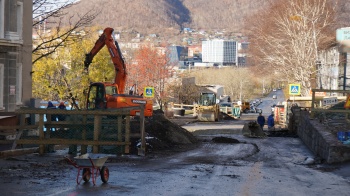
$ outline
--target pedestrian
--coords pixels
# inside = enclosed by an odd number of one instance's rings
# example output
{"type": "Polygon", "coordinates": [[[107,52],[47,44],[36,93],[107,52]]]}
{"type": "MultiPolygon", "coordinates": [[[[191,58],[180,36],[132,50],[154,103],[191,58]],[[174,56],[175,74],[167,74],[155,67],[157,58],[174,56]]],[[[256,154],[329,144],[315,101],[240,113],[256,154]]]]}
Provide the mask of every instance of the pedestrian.
{"type": "Polygon", "coordinates": [[[258,117],[257,118],[257,122],[260,126],[263,131],[263,128],[265,124],[265,118],[262,114],[262,112],[260,112],[258,117]]]}
{"type": "MultiPolygon", "coordinates": [[[[66,110],[66,106],[65,106],[64,102],[60,102],[59,107],[58,105],[58,109],[65,110],[66,110]]],[[[59,114],[58,117],[58,121],[64,121],[65,119],[65,115],[63,114],[59,114]]]]}
{"type": "Polygon", "coordinates": [[[275,123],[274,122],[274,114],[272,113],[268,118],[267,120],[268,128],[269,132],[271,130],[274,130],[275,123]]]}
{"type": "MultiPolygon", "coordinates": [[[[51,101],[49,101],[47,107],[47,109],[56,109],[56,108],[51,101]]],[[[50,120],[53,121],[57,121],[56,118],[58,117],[54,114],[52,114],[50,120]]]]}

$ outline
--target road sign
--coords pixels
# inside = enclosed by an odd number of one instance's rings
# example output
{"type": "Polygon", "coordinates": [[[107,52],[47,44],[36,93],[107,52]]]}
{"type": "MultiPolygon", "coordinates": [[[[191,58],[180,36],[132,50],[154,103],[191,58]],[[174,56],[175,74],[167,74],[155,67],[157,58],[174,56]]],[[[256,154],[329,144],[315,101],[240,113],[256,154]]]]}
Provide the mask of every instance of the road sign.
{"type": "Polygon", "coordinates": [[[327,98],[323,98],[323,105],[334,105],[338,103],[337,97],[331,97],[327,98]]]}
{"type": "Polygon", "coordinates": [[[344,27],[346,28],[341,28],[336,30],[336,39],[339,44],[340,44],[339,50],[344,53],[346,52],[350,52],[350,27],[344,27]]]}
{"type": "Polygon", "coordinates": [[[336,30],[336,40],[339,42],[341,42],[345,40],[350,40],[350,27],[345,27],[347,28],[341,28],[336,30]]]}
{"type": "Polygon", "coordinates": [[[301,89],[300,84],[289,84],[289,94],[292,95],[300,95],[301,91],[301,89]]]}
{"type": "Polygon", "coordinates": [[[154,96],[154,87],[146,87],[145,86],[143,95],[144,97],[153,98],[154,96]]]}

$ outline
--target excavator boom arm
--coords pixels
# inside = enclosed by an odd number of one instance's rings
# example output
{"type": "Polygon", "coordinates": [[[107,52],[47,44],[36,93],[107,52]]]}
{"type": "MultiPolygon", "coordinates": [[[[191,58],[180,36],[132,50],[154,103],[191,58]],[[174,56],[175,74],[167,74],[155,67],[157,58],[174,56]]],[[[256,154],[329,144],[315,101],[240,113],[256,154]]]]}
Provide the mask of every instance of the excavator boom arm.
{"type": "Polygon", "coordinates": [[[105,46],[107,46],[109,52],[115,69],[115,79],[114,83],[118,85],[119,91],[121,93],[123,93],[125,89],[126,75],[126,68],[125,63],[123,58],[118,44],[113,37],[113,33],[114,29],[109,27],[104,29],[103,33],[95,43],[95,44],[91,51],[87,54],[84,63],[85,69],[88,70],[89,66],[91,63],[95,55],[105,46]]]}

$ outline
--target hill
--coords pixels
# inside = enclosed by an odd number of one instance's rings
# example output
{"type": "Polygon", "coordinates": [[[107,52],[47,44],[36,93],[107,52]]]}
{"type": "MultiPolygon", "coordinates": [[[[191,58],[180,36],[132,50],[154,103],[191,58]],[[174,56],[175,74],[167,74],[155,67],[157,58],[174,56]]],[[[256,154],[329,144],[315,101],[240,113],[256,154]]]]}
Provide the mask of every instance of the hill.
{"type": "MultiPolygon", "coordinates": [[[[235,33],[236,32],[241,32],[246,20],[254,16],[254,14],[269,7],[270,3],[277,0],[155,0],[157,1],[143,0],[81,0],[66,10],[69,16],[73,14],[81,15],[87,11],[98,14],[91,26],[99,26],[103,28],[108,26],[113,28],[117,31],[139,32],[145,34],[161,34],[170,37],[174,37],[179,34],[181,30],[185,27],[212,32],[217,30],[235,33]]],[[[350,18],[348,14],[350,11],[350,1],[346,0],[339,0],[337,13],[338,17],[337,26],[341,27],[350,26],[350,18]]],[[[67,24],[70,18],[66,16],[65,23],[67,24]]]]}
{"type": "Polygon", "coordinates": [[[158,0],[156,1],[142,0],[80,0],[77,4],[67,9],[67,13],[82,13],[81,10],[95,12],[99,13],[92,25],[96,25],[104,27],[110,26],[116,29],[132,29],[139,32],[150,33],[160,33],[166,29],[173,30],[180,30],[184,27],[188,27],[198,29],[212,30],[217,29],[224,29],[232,32],[239,31],[242,26],[245,19],[261,9],[268,7],[268,1],[264,0],[195,0],[158,0]]]}

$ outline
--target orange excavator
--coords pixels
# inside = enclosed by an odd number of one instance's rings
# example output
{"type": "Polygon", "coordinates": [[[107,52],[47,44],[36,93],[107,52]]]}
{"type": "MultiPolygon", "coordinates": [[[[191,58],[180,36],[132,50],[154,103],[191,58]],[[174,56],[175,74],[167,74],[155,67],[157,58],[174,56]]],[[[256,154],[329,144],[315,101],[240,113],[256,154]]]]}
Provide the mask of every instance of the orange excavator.
{"type": "MultiPolygon", "coordinates": [[[[90,64],[91,64],[94,57],[104,46],[107,46],[109,52],[115,69],[115,78],[114,83],[104,82],[97,82],[90,84],[86,103],[87,109],[101,109],[122,108],[138,106],[138,105],[143,104],[145,105],[144,114],[147,117],[152,116],[153,110],[153,104],[152,100],[146,99],[142,96],[136,95],[132,92],[129,92],[129,94],[124,94],[125,88],[126,78],[127,76],[125,63],[120,50],[119,46],[117,42],[114,38],[114,28],[109,28],[104,29],[103,33],[95,43],[95,44],[91,51],[87,54],[84,63],[85,69],[87,72],[90,64]]],[[[140,114],[140,110],[131,110],[130,116],[136,116],[140,114]]]]}

